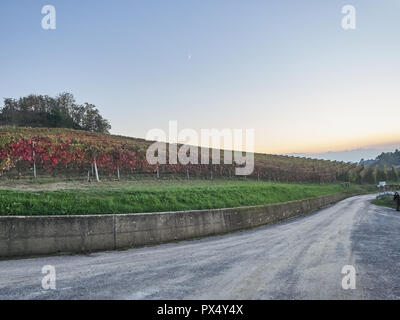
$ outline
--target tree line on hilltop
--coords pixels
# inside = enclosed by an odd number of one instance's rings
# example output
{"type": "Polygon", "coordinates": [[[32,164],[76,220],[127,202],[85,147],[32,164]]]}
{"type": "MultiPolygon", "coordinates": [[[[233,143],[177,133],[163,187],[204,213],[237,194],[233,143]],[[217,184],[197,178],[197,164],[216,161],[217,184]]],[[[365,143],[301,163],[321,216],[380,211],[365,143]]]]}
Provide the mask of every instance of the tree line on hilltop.
{"type": "Polygon", "coordinates": [[[384,169],[384,167],[391,168],[393,165],[396,169],[400,167],[400,152],[397,148],[394,152],[383,152],[373,160],[367,160],[361,159],[360,164],[365,166],[369,165],[374,167],[377,165],[380,169],[384,169]]]}
{"type": "Polygon", "coordinates": [[[74,97],[71,93],[62,93],[55,97],[51,97],[46,95],[31,95],[17,99],[9,98],[5,98],[3,107],[0,110],[0,125],[35,127],[67,128],[104,133],[108,133],[111,128],[109,121],[103,118],[95,105],[87,103],[81,104],[77,104],[74,97]]]}

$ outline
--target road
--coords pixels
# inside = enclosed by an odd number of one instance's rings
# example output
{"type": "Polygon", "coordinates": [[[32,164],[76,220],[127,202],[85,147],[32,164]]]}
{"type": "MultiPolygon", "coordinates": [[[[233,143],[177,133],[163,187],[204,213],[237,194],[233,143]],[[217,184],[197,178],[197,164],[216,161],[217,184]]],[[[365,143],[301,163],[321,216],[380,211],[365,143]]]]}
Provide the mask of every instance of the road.
{"type": "Polygon", "coordinates": [[[0,261],[0,299],[400,299],[400,214],[392,209],[374,206],[370,202],[374,195],[364,195],[350,198],[312,214],[272,225],[226,235],[143,248],[83,255],[46,257],[42,258],[0,261]],[[46,265],[53,265],[56,271],[56,290],[42,290],[42,268],[46,265]],[[343,290],[341,282],[344,275],[340,273],[344,265],[354,265],[356,272],[356,289],[343,290]]]}

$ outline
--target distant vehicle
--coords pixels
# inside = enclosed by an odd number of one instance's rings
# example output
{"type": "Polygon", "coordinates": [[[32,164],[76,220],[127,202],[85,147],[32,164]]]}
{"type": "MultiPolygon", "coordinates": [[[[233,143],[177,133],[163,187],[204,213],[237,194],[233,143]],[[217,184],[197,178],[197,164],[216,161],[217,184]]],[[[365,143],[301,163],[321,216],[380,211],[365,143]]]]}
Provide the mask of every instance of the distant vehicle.
{"type": "Polygon", "coordinates": [[[382,189],[384,195],[385,194],[387,193],[389,188],[388,187],[386,183],[386,181],[380,181],[378,185],[377,186],[379,189],[379,193],[381,196],[381,191],[382,189]]]}

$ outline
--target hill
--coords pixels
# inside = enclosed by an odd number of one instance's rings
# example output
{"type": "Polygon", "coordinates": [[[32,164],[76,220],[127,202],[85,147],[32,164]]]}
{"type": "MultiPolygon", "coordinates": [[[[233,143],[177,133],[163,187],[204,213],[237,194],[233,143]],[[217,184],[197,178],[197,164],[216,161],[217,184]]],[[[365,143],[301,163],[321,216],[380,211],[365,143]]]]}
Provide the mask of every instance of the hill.
{"type": "MultiPolygon", "coordinates": [[[[358,148],[356,149],[345,150],[337,151],[331,151],[320,153],[297,153],[287,154],[292,156],[303,157],[321,159],[336,161],[352,162],[357,163],[362,159],[369,159],[374,158],[382,152],[383,150],[372,148],[358,148]]],[[[384,150],[387,151],[389,150],[384,150]]]]}
{"type": "MultiPolygon", "coordinates": [[[[69,129],[54,128],[2,127],[0,131],[0,174],[4,177],[14,178],[18,177],[47,175],[73,177],[97,177],[96,170],[101,177],[114,178],[119,178],[144,175],[161,178],[174,175],[190,178],[195,177],[209,179],[216,177],[233,177],[235,164],[229,165],[198,164],[180,165],[149,165],[146,160],[146,150],[152,142],[134,138],[69,129]]],[[[364,167],[357,164],[297,157],[262,154],[256,153],[255,158],[255,170],[249,178],[281,182],[309,182],[326,183],[340,181],[369,182],[363,179],[363,173],[364,167]]]]}
{"type": "Polygon", "coordinates": [[[382,153],[373,160],[362,160],[361,159],[360,164],[373,166],[377,166],[381,169],[387,168],[390,169],[393,167],[398,168],[400,167],[400,151],[396,149],[394,152],[384,152],[382,153]]]}

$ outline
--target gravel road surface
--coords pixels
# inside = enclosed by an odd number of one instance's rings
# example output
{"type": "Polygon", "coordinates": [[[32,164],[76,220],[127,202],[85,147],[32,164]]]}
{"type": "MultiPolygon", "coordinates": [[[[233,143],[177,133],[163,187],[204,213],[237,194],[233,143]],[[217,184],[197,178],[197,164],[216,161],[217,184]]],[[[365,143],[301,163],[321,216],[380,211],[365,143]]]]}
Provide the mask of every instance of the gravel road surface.
{"type": "Polygon", "coordinates": [[[195,240],[122,251],[95,253],[87,255],[61,256],[27,259],[0,261],[0,299],[400,299],[400,213],[388,208],[374,206],[370,202],[375,195],[364,195],[346,199],[334,205],[309,215],[279,223],[241,232],[195,240]],[[56,271],[56,290],[43,290],[42,285],[42,268],[46,265],[54,266],[56,271]],[[356,289],[343,290],[341,269],[346,265],[353,265],[356,271],[356,289]]]}

